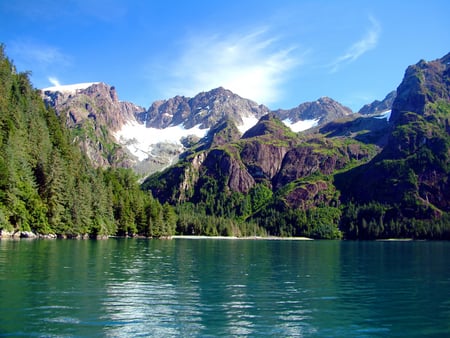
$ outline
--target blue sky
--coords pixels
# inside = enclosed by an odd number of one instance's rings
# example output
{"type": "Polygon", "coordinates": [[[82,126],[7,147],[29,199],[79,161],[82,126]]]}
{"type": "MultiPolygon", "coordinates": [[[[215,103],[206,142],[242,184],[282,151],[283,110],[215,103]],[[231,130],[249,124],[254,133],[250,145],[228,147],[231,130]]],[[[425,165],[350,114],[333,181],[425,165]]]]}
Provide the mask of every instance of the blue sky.
{"type": "Polygon", "coordinates": [[[106,0],[16,0],[0,2],[0,40],[19,71],[31,70],[34,87],[42,88],[54,85],[101,81],[115,86],[121,99],[147,107],[154,101],[178,95],[191,96],[221,86],[273,109],[294,107],[303,102],[328,96],[357,111],[363,105],[382,98],[400,84],[406,67],[422,59],[433,60],[450,52],[450,4],[449,0],[407,1],[319,1],[287,0],[265,1],[260,0],[196,1],[150,0],[146,1],[106,0]]]}

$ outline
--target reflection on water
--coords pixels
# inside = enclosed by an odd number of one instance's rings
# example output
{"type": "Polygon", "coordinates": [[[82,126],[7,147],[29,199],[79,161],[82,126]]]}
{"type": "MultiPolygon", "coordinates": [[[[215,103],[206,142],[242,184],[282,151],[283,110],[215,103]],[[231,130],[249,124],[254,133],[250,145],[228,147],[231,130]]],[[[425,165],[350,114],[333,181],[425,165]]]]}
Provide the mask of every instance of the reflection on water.
{"type": "Polygon", "coordinates": [[[447,261],[450,243],[438,242],[411,242],[407,243],[322,241],[316,242],[250,240],[177,240],[168,241],[125,239],[113,239],[104,241],[4,241],[0,242],[0,335],[23,336],[102,336],[119,337],[142,336],[331,336],[349,337],[450,335],[450,272],[447,261]]]}

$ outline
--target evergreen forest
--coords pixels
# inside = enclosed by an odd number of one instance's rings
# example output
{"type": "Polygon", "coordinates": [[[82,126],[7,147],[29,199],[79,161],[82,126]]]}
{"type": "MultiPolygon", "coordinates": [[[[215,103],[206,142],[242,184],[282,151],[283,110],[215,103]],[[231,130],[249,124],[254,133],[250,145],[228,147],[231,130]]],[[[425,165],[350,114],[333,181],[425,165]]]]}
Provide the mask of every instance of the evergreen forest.
{"type": "MultiPolygon", "coordinates": [[[[265,121],[274,124],[278,139],[269,134],[219,145],[215,148],[193,147],[178,164],[146,179],[141,186],[138,176],[129,168],[95,168],[76,142],[76,130],[67,128],[66,117],[45,106],[39,91],[33,88],[28,72],[19,72],[5,54],[4,47],[0,45],[0,230],[11,234],[32,233],[65,238],[123,236],[165,237],[173,235],[242,236],[304,236],[319,239],[376,239],[385,238],[450,239],[449,187],[450,169],[450,106],[448,100],[433,96],[432,92],[425,93],[430,99],[426,106],[431,113],[426,115],[411,111],[399,116],[391,129],[387,146],[381,151],[375,151],[374,145],[348,138],[325,139],[327,135],[315,135],[305,142],[301,136],[281,128],[276,120],[265,121]],[[368,156],[363,160],[344,161],[341,168],[331,172],[317,171],[276,188],[262,179],[245,192],[229,190],[229,176],[218,163],[238,163],[237,168],[245,168],[240,159],[243,149],[252,142],[260,148],[269,144],[273,149],[295,143],[297,152],[308,150],[311,157],[327,160],[348,154],[346,149],[357,148],[368,156]],[[192,160],[204,152],[208,166],[198,172],[196,182],[181,194],[180,185],[193,170],[192,160]],[[304,207],[294,207],[288,202],[295,192],[308,190],[319,189],[314,199],[302,201],[304,207]],[[321,148],[316,145],[327,144],[330,148],[321,148]]],[[[447,73],[445,81],[450,82],[447,73]]]]}
{"type": "Polygon", "coordinates": [[[162,205],[147,192],[140,189],[137,176],[130,170],[121,168],[95,169],[77,145],[72,143],[73,137],[71,130],[67,129],[63,116],[57,116],[54,111],[46,108],[38,91],[31,86],[28,72],[19,72],[5,54],[3,45],[0,49],[0,229],[11,233],[30,232],[41,234],[51,234],[61,237],[85,237],[137,235],[154,236],[158,237],[173,234],[176,226],[176,216],[174,208],[167,204],[162,205]]]}

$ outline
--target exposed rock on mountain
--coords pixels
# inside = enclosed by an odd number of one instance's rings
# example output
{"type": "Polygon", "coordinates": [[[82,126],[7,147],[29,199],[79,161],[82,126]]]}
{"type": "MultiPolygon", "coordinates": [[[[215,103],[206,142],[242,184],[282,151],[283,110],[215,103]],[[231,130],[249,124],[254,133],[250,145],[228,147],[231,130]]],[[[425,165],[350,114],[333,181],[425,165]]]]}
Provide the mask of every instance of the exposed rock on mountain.
{"type": "Polygon", "coordinates": [[[295,108],[287,110],[276,110],[274,113],[282,120],[289,119],[293,123],[303,120],[317,120],[319,125],[321,125],[327,122],[353,114],[350,108],[344,106],[330,98],[326,97],[324,97],[312,102],[306,102],[301,104],[295,108]]]}
{"type": "Polygon", "coordinates": [[[397,95],[397,91],[395,90],[391,92],[381,101],[377,100],[369,104],[364,105],[359,111],[359,114],[365,115],[380,114],[389,110],[391,110],[392,106],[393,103],[397,95]]]}
{"type": "Polygon", "coordinates": [[[264,116],[238,140],[230,124],[218,129],[218,133],[226,131],[220,142],[210,142],[208,147],[195,148],[175,166],[148,178],[142,185],[162,201],[171,203],[190,202],[212,215],[233,215],[256,222],[272,234],[307,235],[322,238],[337,238],[340,230],[349,238],[376,238],[403,237],[426,238],[450,238],[448,223],[450,216],[450,78],[449,73],[450,55],[430,63],[422,61],[408,68],[392,105],[393,92],[381,102],[367,106],[361,114],[350,115],[350,110],[330,108],[335,106],[330,100],[322,99],[315,104],[301,105],[295,110],[274,112],[264,116]],[[334,120],[304,133],[294,133],[285,126],[280,119],[331,119],[330,114],[315,114],[312,108],[326,105],[334,120]],[[171,186],[170,194],[164,187],[171,186]]]}
{"type": "Polygon", "coordinates": [[[94,121],[99,125],[106,126],[112,131],[117,131],[125,124],[135,120],[135,115],[144,112],[145,108],[140,107],[128,102],[119,101],[115,87],[112,87],[104,83],[80,84],[79,85],[54,87],[42,90],[44,100],[48,106],[55,108],[57,114],[65,114],[69,117],[67,120],[68,126],[72,128],[83,124],[88,119],[94,121]]]}
{"type": "MultiPolygon", "coordinates": [[[[211,183],[217,193],[227,192],[247,193],[258,184],[262,184],[276,191],[290,183],[317,173],[329,175],[335,171],[343,168],[352,161],[366,161],[375,155],[376,151],[374,147],[366,147],[355,141],[350,140],[344,143],[339,140],[329,141],[322,137],[312,138],[303,138],[289,130],[274,114],[268,114],[260,119],[256,125],[245,133],[241,139],[218,145],[187,157],[177,165],[149,178],[143,185],[164,201],[168,202],[185,201],[202,200],[202,191],[209,191],[211,183]],[[169,194],[163,191],[162,187],[169,185],[177,192],[169,194]],[[198,162],[199,154],[202,154],[203,161],[198,162]],[[188,178],[194,176],[198,179],[193,180],[188,178]]],[[[296,193],[288,192],[290,204],[295,204],[296,193]]]]}
{"type": "Polygon", "coordinates": [[[128,102],[119,101],[115,88],[102,83],[89,83],[85,84],[54,87],[41,90],[46,105],[56,109],[57,114],[65,116],[67,126],[72,129],[76,140],[95,166],[102,167],[108,166],[129,167],[133,166],[135,162],[128,152],[119,145],[113,135],[114,132],[119,130],[127,123],[135,121],[135,115],[143,112],[145,109],[128,102]]]}
{"type": "Polygon", "coordinates": [[[154,102],[148,110],[147,114],[141,114],[140,119],[145,122],[147,127],[162,128],[166,128],[170,126],[183,125],[186,130],[198,125],[201,129],[210,128],[220,121],[225,117],[233,120],[239,125],[244,123],[243,118],[250,117],[258,118],[268,113],[270,110],[263,105],[259,105],[255,102],[241,97],[221,87],[206,92],[202,92],[193,98],[178,96],[167,100],[154,102]]]}
{"type": "Polygon", "coordinates": [[[342,119],[335,120],[313,130],[329,137],[350,137],[365,143],[375,144],[381,147],[386,146],[389,131],[391,126],[389,122],[389,114],[371,116],[355,114],[342,119]]]}
{"type": "Polygon", "coordinates": [[[432,115],[436,112],[436,108],[435,103],[450,101],[450,73],[449,69],[450,57],[450,53],[440,59],[429,62],[423,60],[416,64],[407,68],[404,78],[397,90],[397,97],[393,104],[391,117],[393,121],[397,121],[405,116],[404,112],[413,112],[425,117],[432,115]]]}
{"type": "Polygon", "coordinates": [[[444,212],[450,211],[450,74],[450,53],[443,58],[429,62],[421,61],[415,65],[408,67],[403,80],[397,90],[397,97],[393,104],[391,119],[392,128],[387,145],[379,155],[366,165],[342,175],[339,180],[346,197],[361,202],[368,202],[373,200],[385,203],[401,205],[402,214],[397,217],[431,218],[439,216],[444,212]]]}
{"type": "MultiPolygon", "coordinates": [[[[44,89],[42,94],[47,105],[66,117],[68,127],[72,128],[81,147],[96,166],[119,166],[132,167],[135,171],[144,176],[160,170],[177,161],[179,156],[190,146],[198,150],[216,146],[237,140],[263,116],[269,114],[288,120],[290,125],[306,120],[307,124],[292,126],[296,130],[301,130],[350,113],[349,109],[328,98],[322,98],[315,102],[302,104],[295,109],[270,113],[269,108],[239,96],[221,87],[197,95],[193,98],[178,96],[167,100],[154,102],[148,110],[128,102],[119,101],[115,88],[102,83],[87,83],[76,85],[55,87],[44,89]]],[[[246,133],[243,138],[253,137],[256,133],[273,132],[270,130],[264,131],[265,123],[259,123],[258,128],[246,133]]]]}

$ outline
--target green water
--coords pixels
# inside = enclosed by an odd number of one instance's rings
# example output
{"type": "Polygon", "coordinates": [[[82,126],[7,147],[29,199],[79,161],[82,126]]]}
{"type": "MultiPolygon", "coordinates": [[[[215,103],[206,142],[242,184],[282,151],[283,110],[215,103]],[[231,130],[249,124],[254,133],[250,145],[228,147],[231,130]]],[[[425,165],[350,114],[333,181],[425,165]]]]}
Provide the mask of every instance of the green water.
{"type": "Polygon", "coordinates": [[[441,337],[450,336],[450,242],[366,242],[235,240],[166,240],[111,239],[98,241],[84,240],[0,240],[0,336],[90,337],[183,336],[240,336],[393,337],[441,337]]]}

